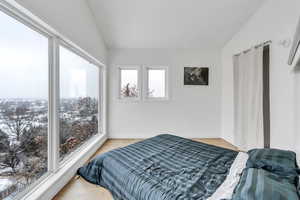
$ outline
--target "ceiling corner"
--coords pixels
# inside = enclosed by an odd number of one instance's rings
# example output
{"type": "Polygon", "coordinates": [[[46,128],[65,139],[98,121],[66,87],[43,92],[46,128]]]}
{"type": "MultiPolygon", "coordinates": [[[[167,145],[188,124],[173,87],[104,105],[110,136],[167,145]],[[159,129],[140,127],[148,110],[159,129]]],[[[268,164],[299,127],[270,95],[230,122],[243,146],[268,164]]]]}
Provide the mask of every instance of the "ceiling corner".
{"type": "Polygon", "coordinates": [[[89,0],[86,0],[85,2],[88,9],[91,15],[93,22],[94,23],[99,35],[99,36],[102,40],[105,46],[106,50],[108,50],[108,46],[107,42],[104,37],[100,27],[98,23],[94,12],[92,8],[91,9],[91,4],[89,0]]]}

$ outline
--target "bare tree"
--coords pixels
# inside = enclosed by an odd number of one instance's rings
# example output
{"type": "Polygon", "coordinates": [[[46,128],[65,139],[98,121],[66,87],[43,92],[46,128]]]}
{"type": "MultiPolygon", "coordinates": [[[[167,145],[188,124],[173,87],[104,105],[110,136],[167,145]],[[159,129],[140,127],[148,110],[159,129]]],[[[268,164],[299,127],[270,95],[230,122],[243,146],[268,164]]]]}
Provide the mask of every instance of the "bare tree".
{"type": "Polygon", "coordinates": [[[86,117],[97,113],[98,111],[98,104],[97,99],[90,97],[86,97],[82,98],[79,98],[78,103],[78,109],[80,113],[81,117],[86,117]]]}
{"type": "Polygon", "coordinates": [[[22,188],[27,185],[30,184],[44,174],[47,170],[47,102],[43,100],[25,101],[12,100],[0,102],[0,115],[1,125],[4,125],[3,130],[0,130],[0,169],[4,169],[0,175],[11,176],[15,182],[13,186],[16,188],[22,188]]]}
{"type": "Polygon", "coordinates": [[[46,172],[46,166],[43,161],[38,157],[30,157],[23,161],[23,166],[20,170],[18,174],[20,178],[21,179],[17,182],[20,184],[31,184],[31,182],[39,177],[45,170],[46,172]]]}
{"type": "Polygon", "coordinates": [[[10,142],[9,143],[9,138],[8,134],[3,131],[0,129],[0,152],[7,152],[10,142]]]}
{"type": "Polygon", "coordinates": [[[11,145],[10,144],[7,151],[3,157],[0,161],[0,168],[3,169],[7,168],[11,168],[13,173],[16,174],[17,172],[17,167],[19,164],[20,163],[19,152],[20,149],[18,145],[14,144],[11,145]]]}
{"type": "Polygon", "coordinates": [[[13,109],[7,109],[2,112],[2,118],[3,122],[8,128],[16,141],[20,141],[20,138],[21,136],[24,132],[31,124],[33,121],[34,116],[32,112],[31,113],[27,106],[23,105],[13,109]]]}
{"type": "Polygon", "coordinates": [[[131,86],[130,87],[130,83],[126,84],[121,90],[121,95],[125,97],[137,97],[138,95],[138,90],[136,86],[135,85],[131,86]]]}
{"type": "Polygon", "coordinates": [[[20,138],[20,147],[22,150],[22,152],[25,156],[30,157],[40,157],[41,159],[47,156],[47,127],[40,126],[34,127],[36,126],[31,126],[27,129],[26,129],[20,138]]]}

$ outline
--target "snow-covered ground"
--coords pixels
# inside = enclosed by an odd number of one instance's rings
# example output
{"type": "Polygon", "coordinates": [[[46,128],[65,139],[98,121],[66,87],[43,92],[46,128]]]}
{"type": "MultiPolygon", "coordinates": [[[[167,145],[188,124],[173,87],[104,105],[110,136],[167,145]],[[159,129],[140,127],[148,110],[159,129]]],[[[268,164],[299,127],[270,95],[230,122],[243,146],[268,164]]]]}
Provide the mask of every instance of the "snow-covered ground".
{"type": "Polygon", "coordinates": [[[2,191],[6,189],[12,185],[13,183],[13,181],[7,178],[1,178],[0,176],[0,191],[2,191]]]}
{"type": "MultiPolygon", "coordinates": [[[[10,168],[3,168],[5,169],[0,169],[0,174],[12,172],[12,169],[10,168]]],[[[1,176],[0,178],[1,180],[1,176]]],[[[1,155],[1,154],[0,153],[0,155],[1,155]]]]}

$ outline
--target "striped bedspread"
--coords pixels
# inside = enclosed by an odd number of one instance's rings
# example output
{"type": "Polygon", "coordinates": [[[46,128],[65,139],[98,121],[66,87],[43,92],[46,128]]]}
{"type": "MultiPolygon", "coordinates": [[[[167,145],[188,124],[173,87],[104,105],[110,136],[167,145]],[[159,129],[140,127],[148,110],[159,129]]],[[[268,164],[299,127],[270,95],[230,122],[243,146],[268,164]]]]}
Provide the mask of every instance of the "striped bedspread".
{"type": "Polygon", "coordinates": [[[175,136],[164,134],[121,148],[108,152],[97,157],[85,166],[78,170],[78,174],[88,181],[106,188],[110,190],[115,200],[204,200],[211,196],[224,181],[238,153],[234,151],[190,140],[175,136]]]}

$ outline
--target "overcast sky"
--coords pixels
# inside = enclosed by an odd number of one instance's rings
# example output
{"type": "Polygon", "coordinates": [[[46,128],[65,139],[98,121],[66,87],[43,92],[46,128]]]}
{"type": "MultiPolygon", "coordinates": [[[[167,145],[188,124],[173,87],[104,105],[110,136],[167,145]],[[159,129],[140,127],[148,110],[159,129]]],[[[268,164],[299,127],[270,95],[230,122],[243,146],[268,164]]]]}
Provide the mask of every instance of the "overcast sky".
{"type": "MultiPolygon", "coordinates": [[[[0,13],[0,94],[0,98],[47,98],[48,94],[48,39],[45,37],[18,22],[12,18],[1,12],[0,13]]],[[[69,51],[61,48],[61,71],[61,89],[60,93],[62,98],[85,96],[89,96],[96,97],[98,93],[98,83],[97,78],[98,72],[98,68],[92,65],[80,57],[69,51]]]]}

